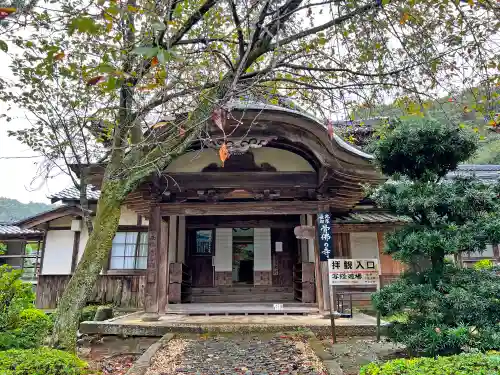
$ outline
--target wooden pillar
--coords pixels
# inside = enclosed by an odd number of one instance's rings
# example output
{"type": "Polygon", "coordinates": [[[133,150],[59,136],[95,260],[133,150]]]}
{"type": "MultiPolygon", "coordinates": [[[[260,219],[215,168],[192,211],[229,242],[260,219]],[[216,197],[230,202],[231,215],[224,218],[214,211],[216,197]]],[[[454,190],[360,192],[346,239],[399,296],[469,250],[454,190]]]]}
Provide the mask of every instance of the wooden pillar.
{"type": "Polygon", "coordinates": [[[177,254],[177,250],[178,220],[178,216],[174,215],[170,216],[169,217],[169,232],[168,251],[169,263],[174,263],[178,260],[176,258],[177,254]]]}
{"type": "Polygon", "coordinates": [[[158,307],[158,312],[161,314],[166,312],[168,308],[169,278],[169,269],[170,271],[169,262],[168,244],[169,238],[169,224],[167,221],[161,220],[160,229],[160,235],[158,253],[158,280],[157,285],[158,307]]]}
{"type": "MultiPolygon", "coordinates": [[[[310,262],[314,263],[315,261],[314,246],[314,239],[309,239],[305,241],[307,241],[308,257],[306,261],[306,262],[310,262]]],[[[307,213],[306,218],[306,225],[311,226],[315,226],[313,215],[307,213]]]]}
{"type": "Polygon", "coordinates": [[[159,312],[158,295],[158,281],[159,277],[158,266],[158,249],[160,244],[161,230],[161,218],[159,206],[152,206],[150,210],[148,233],[148,252],[147,271],[145,295],[145,300],[144,304],[146,313],[156,314],[159,312]]]}
{"type": "Polygon", "coordinates": [[[186,251],[186,217],[184,216],[179,216],[178,221],[178,228],[177,235],[178,239],[177,244],[177,257],[176,261],[179,263],[186,263],[185,255],[186,251]]]}
{"type": "Polygon", "coordinates": [[[496,262],[500,262],[500,253],[499,246],[498,244],[494,244],[493,246],[492,244],[493,254],[494,258],[498,261],[496,262]]]}

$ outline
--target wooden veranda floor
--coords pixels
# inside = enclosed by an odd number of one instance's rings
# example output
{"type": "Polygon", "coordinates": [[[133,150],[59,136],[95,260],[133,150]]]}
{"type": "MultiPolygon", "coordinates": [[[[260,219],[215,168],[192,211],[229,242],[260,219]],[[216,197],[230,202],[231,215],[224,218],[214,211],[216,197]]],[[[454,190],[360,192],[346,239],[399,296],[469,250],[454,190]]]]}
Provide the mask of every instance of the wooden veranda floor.
{"type": "Polygon", "coordinates": [[[169,305],[166,314],[191,315],[276,315],[301,315],[318,314],[319,310],[317,304],[306,304],[298,302],[277,302],[220,303],[193,303],[169,305]]]}

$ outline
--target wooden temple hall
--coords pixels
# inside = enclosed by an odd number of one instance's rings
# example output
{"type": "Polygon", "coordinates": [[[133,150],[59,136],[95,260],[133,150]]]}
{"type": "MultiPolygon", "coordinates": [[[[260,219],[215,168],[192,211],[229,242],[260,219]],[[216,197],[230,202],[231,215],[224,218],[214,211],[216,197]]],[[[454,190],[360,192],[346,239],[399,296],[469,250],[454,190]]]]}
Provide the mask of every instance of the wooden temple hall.
{"type": "MultiPolygon", "coordinates": [[[[245,310],[257,306],[268,309],[277,304],[285,306],[311,307],[316,311],[325,309],[328,303],[327,268],[320,260],[315,238],[298,239],[294,230],[300,226],[314,226],[318,212],[331,212],[335,257],[380,258],[384,275],[394,278],[401,269],[387,256],[382,254],[383,232],[392,230],[397,223],[397,219],[377,210],[364,200],[363,183],[377,184],[384,180],[371,163],[371,156],[344,141],[336,135],[330,136],[323,124],[309,114],[278,106],[247,103],[242,107],[235,106],[225,123],[226,140],[216,124],[208,124],[212,140],[193,144],[187,152],[173,161],[160,176],[154,176],[129,196],[125,208],[136,213],[141,231],[147,232],[147,255],[135,269],[113,270],[113,263],[102,277],[141,277],[137,306],[149,313],[179,312],[197,306],[204,312],[207,305],[245,310]],[[219,149],[225,141],[230,156],[223,164],[219,156],[219,149]]],[[[90,165],[85,172],[97,188],[102,177],[102,168],[90,165]]]]}

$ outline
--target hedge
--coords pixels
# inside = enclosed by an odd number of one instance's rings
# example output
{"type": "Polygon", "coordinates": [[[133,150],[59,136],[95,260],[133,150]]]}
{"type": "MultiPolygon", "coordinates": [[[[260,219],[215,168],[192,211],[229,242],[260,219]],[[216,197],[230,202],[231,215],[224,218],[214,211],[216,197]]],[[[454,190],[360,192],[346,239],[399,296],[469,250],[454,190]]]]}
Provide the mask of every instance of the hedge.
{"type": "Polygon", "coordinates": [[[500,353],[487,355],[485,354],[463,354],[445,357],[429,358],[425,357],[412,359],[400,359],[389,361],[383,364],[371,363],[363,367],[360,371],[360,375],[496,375],[500,374],[500,353]]]}
{"type": "Polygon", "coordinates": [[[87,364],[74,355],[67,352],[42,347],[35,349],[13,349],[5,351],[0,351],[0,375],[81,375],[88,374],[87,368],[87,364]]]}

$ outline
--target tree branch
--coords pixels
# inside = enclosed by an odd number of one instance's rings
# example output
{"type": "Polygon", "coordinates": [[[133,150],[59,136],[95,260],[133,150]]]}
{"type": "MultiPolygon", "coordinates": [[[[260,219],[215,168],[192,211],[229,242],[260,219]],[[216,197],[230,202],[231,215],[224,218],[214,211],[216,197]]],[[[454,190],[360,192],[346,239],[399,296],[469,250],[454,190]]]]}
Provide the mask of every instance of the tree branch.
{"type": "Polygon", "coordinates": [[[366,13],[371,10],[376,8],[381,7],[381,2],[377,0],[373,2],[365,5],[351,12],[318,26],[298,33],[289,37],[283,39],[278,42],[280,43],[274,43],[269,46],[269,51],[274,50],[278,45],[281,46],[286,45],[295,41],[320,32],[325,30],[333,26],[339,25],[344,22],[353,18],[359,15],[366,13]]]}
{"type": "Polygon", "coordinates": [[[235,0],[229,0],[229,2],[231,9],[234,22],[236,27],[239,44],[239,54],[241,58],[244,55],[245,43],[241,25],[241,22],[238,15],[236,5],[234,1],[235,0]]]}
{"type": "Polygon", "coordinates": [[[159,45],[164,49],[168,49],[177,44],[193,26],[197,24],[203,17],[212,7],[216,5],[217,0],[206,0],[204,4],[194,13],[188,19],[183,25],[173,36],[169,38],[168,44],[163,43],[163,41],[159,41],[159,45]]]}

